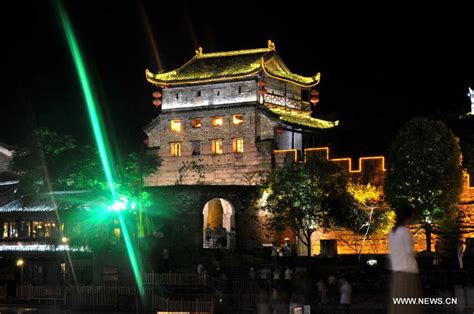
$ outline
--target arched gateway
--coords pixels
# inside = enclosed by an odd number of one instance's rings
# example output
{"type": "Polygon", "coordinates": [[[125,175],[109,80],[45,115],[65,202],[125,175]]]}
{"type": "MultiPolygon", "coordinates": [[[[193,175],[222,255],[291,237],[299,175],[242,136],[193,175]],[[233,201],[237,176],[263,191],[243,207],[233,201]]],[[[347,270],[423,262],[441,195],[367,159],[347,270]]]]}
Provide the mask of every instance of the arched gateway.
{"type": "Polygon", "coordinates": [[[215,248],[234,249],[235,243],[235,213],[233,205],[227,200],[220,198],[213,198],[204,205],[203,214],[203,248],[215,248]]]}

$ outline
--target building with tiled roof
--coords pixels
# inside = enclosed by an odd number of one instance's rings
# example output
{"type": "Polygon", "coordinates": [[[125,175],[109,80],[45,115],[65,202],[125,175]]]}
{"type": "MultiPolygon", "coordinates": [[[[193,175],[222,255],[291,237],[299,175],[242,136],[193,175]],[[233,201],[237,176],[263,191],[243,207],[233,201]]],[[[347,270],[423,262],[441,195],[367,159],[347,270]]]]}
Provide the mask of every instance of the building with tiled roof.
{"type": "Polygon", "coordinates": [[[222,185],[248,184],[245,179],[262,168],[268,168],[274,161],[272,151],[295,150],[301,153],[305,147],[326,144],[325,137],[331,129],[338,125],[338,121],[327,121],[313,116],[314,107],[319,100],[316,88],[320,81],[320,73],[307,77],[291,72],[277,53],[274,44],[269,40],[267,48],[208,53],[199,48],[191,59],[177,69],[167,72],[154,74],[146,69],[146,80],[159,88],[154,104],[161,107],[161,113],[144,129],[148,136],[148,146],[152,149],[163,159],[163,163],[156,174],[148,179],[148,185],[194,184],[198,183],[222,185]],[[183,174],[183,164],[193,164],[199,172],[189,170],[190,174],[183,174]]]}

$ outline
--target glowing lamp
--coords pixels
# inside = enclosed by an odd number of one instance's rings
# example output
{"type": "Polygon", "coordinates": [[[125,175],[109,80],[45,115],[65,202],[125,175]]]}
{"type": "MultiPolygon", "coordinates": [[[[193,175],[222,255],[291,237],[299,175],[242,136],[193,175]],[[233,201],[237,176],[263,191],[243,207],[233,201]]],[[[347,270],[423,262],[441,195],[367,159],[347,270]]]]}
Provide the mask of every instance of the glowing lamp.
{"type": "Polygon", "coordinates": [[[311,97],[310,103],[311,102],[313,104],[317,104],[319,101],[319,99],[315,96],[311,97]]]}
{"type": "Polygon", "coordinates": [[[154,98],[160,98],[162,96],[161,92],[157,91],[154,91],[156,92],[152,92],[154,93],[152,94],[154,98]]]}
{"type": "Polygon", "coordinates": [[[267,93],[267,91],[263,88],[259,90],[259,94],[262,95],[268,94],[267,93]]]}
{"type": "Polygon", "coordinates": [[[377,265],[377,260],[375,259],[371,259],[367,261],[367,263],[369,266],[373,266],[377,265]]]}
{"type": "Polygon", "coordinates": [[[319,92],[316,90],[312,90],[311,92],[311,96],[315,96],[319,95],[319,92]]]}
{"type": "Polygon", "coordinates": [[[121,201],[116,201],[112,204],[111,208],[112,210],[117,211],[125,210],[127,207],[125,202],[121,201]]]}
{"type": "Polygon", "coordinates": [[[66,237],[62,237],[61,240],[63,243],[66,243],[70,240],[66,237]]]}
{"type": "Polygon", "coordinates": [[[157,107],[161,105],[161,100],[157,99],[154,99],[156,100],[152,100],[154,101],[152,102],[155,107],[157,107]]]}
{"type": "Polygon", "coordinates": [[[16,261],[16,266],[21,267],[24,265],[24,260],[21,258],[16,261]]]}
{"type": "Polygon", "coordinates": [[[259,87],[265,87],[266,86],[266,82],[264,81],[259,81],[258,84],[259,87]]]}

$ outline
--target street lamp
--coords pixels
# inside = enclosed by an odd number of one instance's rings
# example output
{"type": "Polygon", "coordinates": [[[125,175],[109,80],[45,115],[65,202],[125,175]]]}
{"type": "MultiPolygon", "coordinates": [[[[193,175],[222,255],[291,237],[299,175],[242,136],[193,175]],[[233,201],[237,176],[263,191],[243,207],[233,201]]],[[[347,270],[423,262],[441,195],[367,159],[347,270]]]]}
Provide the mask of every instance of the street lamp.
{"type": "Polygon", "coordinates": [[[16,262],[16,266],[19,267],[20,267],[20,284],[23,284],[23,272],[24,260],[21,258],[19,258],[16,262]]]}

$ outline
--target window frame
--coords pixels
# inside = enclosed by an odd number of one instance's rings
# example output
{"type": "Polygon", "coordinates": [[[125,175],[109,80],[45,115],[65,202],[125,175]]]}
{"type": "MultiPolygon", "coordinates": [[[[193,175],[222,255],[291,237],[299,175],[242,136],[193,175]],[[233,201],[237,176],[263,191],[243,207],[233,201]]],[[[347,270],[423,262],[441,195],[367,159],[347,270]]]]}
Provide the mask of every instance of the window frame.
{"type": "Polygon", "coordinates": [[[233,125],[239,126],[244,124],[244,114],[232,114],[232,121],[233,125]],[[240,116],[241,117],[241,121],[238,123],[236,123],[236,116],[240,116]]]}
{"type": "Polygon", "coordinates": [[[202,127],[202,118],[191,118],[191,126],[193,129],[197,129],[202,127]],[[197,121],[199,121],[199,126],[197,126],[195,125],[195,121],[199,120],[197,121]]]}
{"type": "Polygon", "coordinates": [[[212,154],[215,155],[220,155],[224,153],[223,145],[224,147],[223,139],[213,139],[212,142],[212,148],[211,146],[212,154]],[[217,149],[218,147],[220,148],[219,150],[217,149]],[[216,144],[219,143],[219,145],[216,144]]]}
{"type": "Polygon", "coordinates": [[[244,139],[243,137],[239,137],[237,138],[233,138],[233,152],[237,154],[243,154],[244,152],[244,139]]]}
{"type": "Polygon", "coordinates": [[[222,127],[224,124],[224,116],[213,116],[215,117],[211,117],[211,126],[216,127],[222,127]],[[222,123],[223,124],[216,124],[213,122],[219,119],[221,119],[222,123]]]}
{"type": "Polygon", "coordinates": [[[170,145],[170,153],[171,157],[181,157],[182,155],[182,142],[171,142],[170,145]],[[178,150],[175,149],[178,148],[178,150]]]}
{"type": "Polygon", "coordinates": [[[181,119],[171,119],[170,122],[170,130],[173,132],[178,133],[182,132],[183,128],[183,120],[181,119]],[[176,129],[173,127],[175,123],[178,123],[179,121],[179,129],[176,129]]]}

